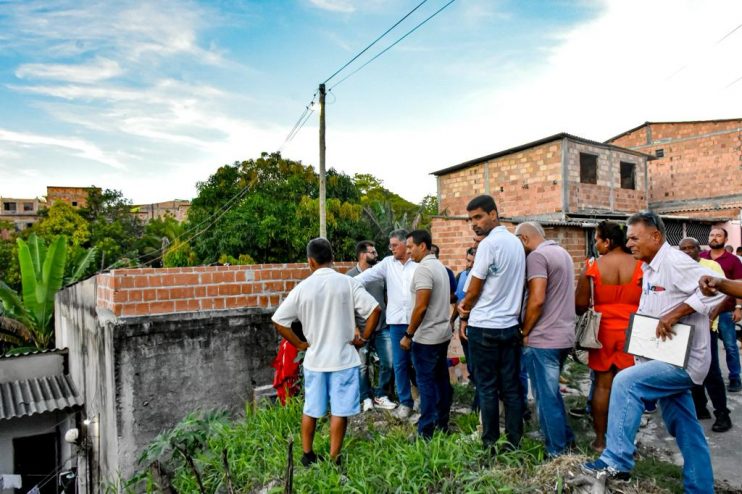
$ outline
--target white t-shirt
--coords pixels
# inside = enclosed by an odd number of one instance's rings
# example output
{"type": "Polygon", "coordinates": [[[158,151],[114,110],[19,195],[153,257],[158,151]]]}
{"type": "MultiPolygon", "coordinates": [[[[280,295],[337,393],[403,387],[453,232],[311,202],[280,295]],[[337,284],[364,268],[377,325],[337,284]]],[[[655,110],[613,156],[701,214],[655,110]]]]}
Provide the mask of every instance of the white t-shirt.
{"type": "Polygon", "coordinates": [[[272,320],[281,326],[290,327],[291,323],[297,320],[301,322],[303,332],[310,346],[306,352],[303,366],[309,370],[319,372],[331,372],[359,366],[361,362],[356,349],[351,345],[356,325],[356,314],[362,319],[366,320],[378,305],[376,301],[354,278],[341,274],[330,268],[320,268],[294,288],[273,315],[272,320]]]}
{"type": "Polygon", "coordinates": [[[468,322],[470,326],[485,328],[507,328],[517,325],[521,307],[525,278],[526,257],[523,246],[519,239],[503,226],[498,226],[492,230],[486,238],[480,242],[469,278],[473,275],[484,282],[481,293],[469,316],[468,322]]]}
{"type": "Polygon", "coordinates": [[[386,322],[391,325],[408,324],[410,315],[414,302],[410,296],[410,287],[417,263],[410,259],[404,264],[390,255],[372,267],[362,272],[354,278],[365,286],[368,283],[375,281],[385,281],[387,290],[386,322]]]}

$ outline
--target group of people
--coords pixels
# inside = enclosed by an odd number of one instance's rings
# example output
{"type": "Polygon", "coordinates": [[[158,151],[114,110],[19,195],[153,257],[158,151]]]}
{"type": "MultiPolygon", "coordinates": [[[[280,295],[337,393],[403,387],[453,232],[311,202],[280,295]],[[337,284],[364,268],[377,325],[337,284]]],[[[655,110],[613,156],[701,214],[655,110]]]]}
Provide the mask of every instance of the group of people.
{"type": "MultiPolygon", "coordinates": [[[[722,433],[731,427],[716,343],[719,337],[727,344],[724,330],[742,317],[742,304],[721,292],[738,293],[742,288],[729,280],[742,279],[742,262],[724,249],[727,232],[713,228],[709,240],[710,251],[701,252],[698,239],[684,238],[678,250],[668,244],[662,219],[652,211],[633,214],[623,226],[606,220],[597,225],[594,241],[599,258],[588,260],[576,284],[571,254],[547,236],[539,223],[520,223],[513,234],[500,222],[494,198],[484,194],[469,201],[467,211],[476,243],[466,251],[467,269],[456,278],[437,258],[429,231],[395,231],[388,237],[391,255],[380,261],[374,243],[365,240],[357,245],[358,264],[346,276],[332,270],[332,246],[322,237],[308,242],[307,255],[312,275],[294,288],[272,317],[278,332],[301,350],[305,350],[305,401],[302,428],[303,465],[319,460],[312,448],[316,419],[330,411],[330,459],[338,464],[348,417],[375,407],[392,410],[399,419],[408,419],[419,405],[418,435],[429,439],[435,431],[447,432],[452,397],[447,356],[453,321],[459,319],[459,335],[465,348],[481,421],[483,447],[494,454],[519,447],[527,410],[528,377],[548,455],[557,456],[569,451],[575,444],[560,390],[560,373],[575,344],[575,317],[591,307],[602,315],[598,337],[602,347],[589,353],[592,383],[589,401],[596,435],[592,445],[601,457],[582,466],[586,473],[625,480],[634,466],[634,441],[643,411],[659,403],[667,429],[675,438],[685,459],[684,482],[688,492],[712,492],[713,480],[709,450],[699,419],[711,418],[705,404],[708,392],[717,418],[712,430],[722,433]],[[657,318],[656,338],[672,338],[675,323],[691,324],[694,328],[687,364],[683,369],[658,360],[644,361],[624,352],[627,326],[633,312],[657,318]],[[373,344],[379,359],[378,385],[372,390],[369,378],[368,343],[373,344]],[[289,328],[294,321],[301,321],[307,342],[301,342],[289,328]],[[500,400],[504,405],[505,438],[500,437],[500,400]],[[413,400],[412,381],[419,392],[419,404],[413,400]],[[398,404],[391,399],[393,379],[398,404]]],[[[739,391],[739,352],[726,350],[729,373],[729,392],[739,391]]]]}

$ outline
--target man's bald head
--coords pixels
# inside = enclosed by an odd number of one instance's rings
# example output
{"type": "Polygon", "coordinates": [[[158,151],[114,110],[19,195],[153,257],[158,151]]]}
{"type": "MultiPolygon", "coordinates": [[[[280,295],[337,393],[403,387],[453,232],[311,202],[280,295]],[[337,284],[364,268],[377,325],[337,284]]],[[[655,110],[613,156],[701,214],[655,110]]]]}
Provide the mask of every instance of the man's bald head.
{"type": "Polygon", "coordinates": [[[700,248],[701,250],[700,242],[696,239],[692,237],[686,237],[681,240],[679,244],[679,250],[685,253],[698,262],[700,258],[700,248]]]}
{"type": "Polygon", "coordinates": [[[516,227],[515,234],[521,241],[527,254],[529,253],[537,248],[545,239],[545,233],[543,228],[539,223],[533,222],[525,222],[520,224],[516,227]]]}

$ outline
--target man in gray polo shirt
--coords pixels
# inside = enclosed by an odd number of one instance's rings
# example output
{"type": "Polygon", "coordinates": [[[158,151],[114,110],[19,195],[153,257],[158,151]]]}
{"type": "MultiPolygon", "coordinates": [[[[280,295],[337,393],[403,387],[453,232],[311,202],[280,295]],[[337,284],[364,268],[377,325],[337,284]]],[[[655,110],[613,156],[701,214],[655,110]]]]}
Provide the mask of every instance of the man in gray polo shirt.
{"type": "Polygon", "coordinates": [[[424,230],[415,230],[407,235],[406,246],[411,258],[419,264],[413,276],[410,289],[414,303],[410,318],[410,322],[399,344],[406,351],[410,351],[417,378],[417,385],[420,396],[420,418],[418,422],[418,434],[425,439],[431,438],[435,430],[447,432],[452,398],[452,389],[449,381],[447,351],[452,332],[449,322],[450,294],[450,283],[446,269],[429,250],[432,242],[430,233],[424,230]]]}
{"type": "Polygon", "coordinates": [[[574,267],[570,254],[555,242],[544,238],[544,229],[537,223],[526,222],[517,226],[516,235],[521,241],[527,254],[526,269],[528,295],[522,329],[524,347],[523,356],[536,400],[540,426],[545,440],[548,456],[557,456],[564,453],[574,441],[574,435],[568,424],[564,405],[559,388],[559,375],[566,359],[574,345],[575,302],[574,267]]]}

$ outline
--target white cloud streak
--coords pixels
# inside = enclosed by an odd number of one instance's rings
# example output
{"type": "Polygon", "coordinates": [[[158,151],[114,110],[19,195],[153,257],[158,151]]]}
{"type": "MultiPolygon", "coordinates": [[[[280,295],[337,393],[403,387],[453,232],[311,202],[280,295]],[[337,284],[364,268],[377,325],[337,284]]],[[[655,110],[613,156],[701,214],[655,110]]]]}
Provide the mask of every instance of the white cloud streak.
{"type": "Polygon", "coordinates": [[[23,64],[15,72],[16,77],[23,79],[47,79],[78,83],[93,83],[102,81],[122,75],[123,71],[118,62],[98,56],[93,62],[86,64],[47,64],[37,63],[23,64]]]}

